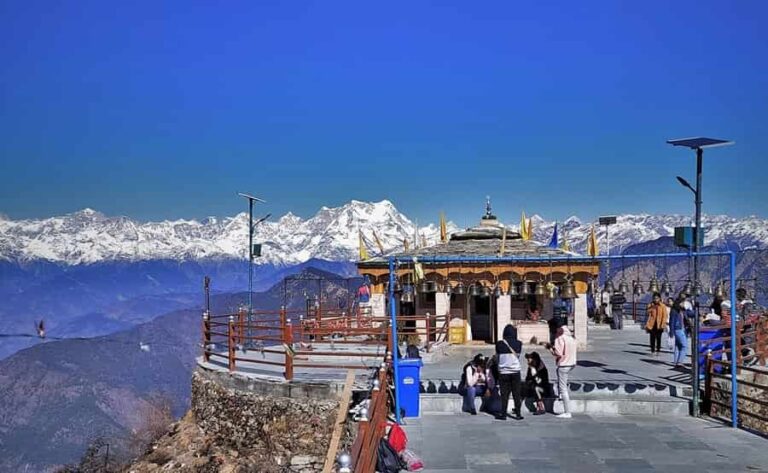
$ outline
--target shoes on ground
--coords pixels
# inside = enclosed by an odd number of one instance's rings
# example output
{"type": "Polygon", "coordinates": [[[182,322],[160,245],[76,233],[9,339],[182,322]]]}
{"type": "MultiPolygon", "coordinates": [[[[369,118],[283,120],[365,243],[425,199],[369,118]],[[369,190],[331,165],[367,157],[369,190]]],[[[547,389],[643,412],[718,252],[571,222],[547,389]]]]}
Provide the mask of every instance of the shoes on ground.
{"type": "Polygon", "coordinates": [[[556,417],[565,419],[569,419],[573,417],[572,416],[571,413],[567,412],[565,413],[563,413],[556,415],[556,417]]]}
{"type": "Polygon", "coordinates": [[[506,420],[508,416],[501,414],[494,416],[495,420],[506,420]]]}
{"type": "Polygon", "coordinates": [[[544,411],[537,411],[533,413],[533,415],[537,416],[539,415],[543,415],[547,413],[544,411]]]}

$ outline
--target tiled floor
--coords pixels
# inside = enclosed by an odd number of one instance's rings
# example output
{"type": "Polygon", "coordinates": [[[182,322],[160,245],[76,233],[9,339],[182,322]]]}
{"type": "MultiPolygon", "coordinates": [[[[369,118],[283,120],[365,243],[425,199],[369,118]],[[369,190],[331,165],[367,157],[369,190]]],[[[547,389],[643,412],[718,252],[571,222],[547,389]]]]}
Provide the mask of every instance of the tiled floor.
{"type": "Polygon", "coordinates": [[[516,472],[675,472],[768,472],[768,440],[713,422],[685,417],[670,418],[621,416],[607,417],[576,416],[570,420],[560,419],[550,415],[538,417],[528,416],[522,421],[496,421],[489,416],[437,415],[407,420],[405,428],[409,438],[408,447],[423,458],[427,473],[516,472]]]}

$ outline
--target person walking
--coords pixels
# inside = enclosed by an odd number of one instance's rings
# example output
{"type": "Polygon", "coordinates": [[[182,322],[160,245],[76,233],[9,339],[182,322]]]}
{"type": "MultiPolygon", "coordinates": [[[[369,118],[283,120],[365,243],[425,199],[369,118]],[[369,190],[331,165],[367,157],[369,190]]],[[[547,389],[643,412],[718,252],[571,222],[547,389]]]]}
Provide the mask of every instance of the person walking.
{"type": "Polygon", "coordinates": [[[558,329],[558,336],[555,341],[554,345],[549,347],[556,360],[556,369],[558,385],[558,393],[563,405],[563,412],[556,416],[560,418],[571,418],[569,388],[568,380],[569,375],[576,365],[577,361],[577,343],[567,326],[563,326],[558,329]]]}
{"type": "Polygon", "coordinates": [[[657,357],[660,355],[662,334],[667,325],[669,313],[667,306],[662,303],[662,299],[660,293],[654,293],[652,302],[647,309],[647,320],[645,328],[650,335],[650,347],[651,355],[657,357]]]}
{"type": "Polygon", "coordinates": [[[675,300],[670,311],[669,320],[669,328],[674,337],[675,342],[674,346],[673,359],[675,369],[683,363],[687,354],[687,346],[688,348],[686,329],[686,319],[691,319],[694,315],[691,304],[687,301],[685,297],[681,296],[675,300]]]}
{"type": "Polygon", "coordinates": [[[624,294],[619,292],[615,292],[610,296],[611,311],[613,318],[613,324],[612,328],[616,330],[623,330],[624,310],[624,306],[627,300],[624,294]]]}
{"type": "Polygon", "coordinates": [[[478,354],[468,363],[464,367],[460,384],[460,391],[463,397],[462,411],[473,415],[477,415],[475,404],[475,398],[484,394],[486,388],[485,365],[485,358],[482,354],[478,354]]]}
{"type": "Polygon", "coordinates": [[[517,338],[517,329],[509,323],[504,329],[503,334],[503,338],[497,342],[495,347],[496,351],[499,375],[498,383],[500,388],[501,402],[501,412],[494,417],[499,420],[505,420],[508,416],[508,406],[510,393],[512,394],[514,401],[515,420],[520,420],[524,419],[521,415],[522,393],[521,366],[520,358],[522,351],[522,344],[517,338]]]}

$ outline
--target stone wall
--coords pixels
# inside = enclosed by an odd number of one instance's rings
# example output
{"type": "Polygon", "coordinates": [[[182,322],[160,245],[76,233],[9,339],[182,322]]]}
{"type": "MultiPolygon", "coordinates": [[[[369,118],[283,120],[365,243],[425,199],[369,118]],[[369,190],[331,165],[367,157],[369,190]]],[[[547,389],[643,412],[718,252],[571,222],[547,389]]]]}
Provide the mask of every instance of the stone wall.
{"type": "Polygon", "coordinates": [[[250,380],[244,384],[245,389],[239,389],[231,375],[198,370],[192,377],[192,410],[200,427],[218,443],[227,444],[241,452],[254,451],[265,453],[274,460],[274,471],[307,473],[321,471],[328,448],[338,405],[334,390],[316,389],[285,389],[285,385],[262,386],[258,389],[253,389],[254,380],[250,380]]]}
{"type": "MultiPolygon", "coordinates": [[[[768,402],[768,390],[740,384],[738,390],[740,395],[763,401],[762,403],[753,402],[743,398],[738,399],[738,409],[753,413],[768,420],[768,405],[763,404],[768,402]]],[[[730,406],[726,407],[715,404],[712,405],[712,416],[730,419],[731,415],[730,405],[731,401],[730,391],[731,387],[731,380],[718,380],[713,385],[725,391],[713,390],[713,399],[730,406]]],[[[739,415],[739,423],[742,427],[768,435],[768,423],[756,417],[745,415],[739,415]]],[[[768,373],[758,373],[742,370],[738,380],[768,387],[768,373]]]]}

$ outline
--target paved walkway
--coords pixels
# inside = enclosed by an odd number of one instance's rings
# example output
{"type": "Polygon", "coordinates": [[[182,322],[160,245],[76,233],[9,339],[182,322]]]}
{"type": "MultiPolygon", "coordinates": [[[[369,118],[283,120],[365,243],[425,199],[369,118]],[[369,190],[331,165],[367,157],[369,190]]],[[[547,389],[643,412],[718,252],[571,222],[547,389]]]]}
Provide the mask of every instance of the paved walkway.
{"type": "MultiPolygon", "coordinates": [[[[602,329],[590,330],[589,334],[590,348],[579,352],[579,365],[572,373],[570,378],[572,382],[600,382],[650,384],[660,384],[682,388],[690,385],[690,369],[673,369],[672,354],[663,344],[664,353],[658,358],[650,356],[648,345],[648,334],[637,326],[619,331],[602,329]]],[[[480,345],[478,346],[452,346],[446,356],[424,366],[421,375],[423,379],[434,380],[459,380],[461,367],[476,353],[482,353],[488,356],[493,355],[493,345],[480,345]]],[[[555,370],[554,359],[544,347],[525,345],[524,352],[538,351],[546,363],[553,378],[555,370]]]]}
{"type": "Polygon", "coordinates": [[[496,421],[486,415],[437,415],[408,420],[405,428],[409,438],[409,448],[422,457],[426,466],[425,473],[516,472],[536,473],[543,472],[662,472],[683,473],[768,472],[768,440],[709,421],[686,417],[678,418],[620,416],[606,417],[576,416],[570,420],[560,419],[550,415],[538,417],[528,416],[522,421],[496,421]]]}

